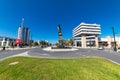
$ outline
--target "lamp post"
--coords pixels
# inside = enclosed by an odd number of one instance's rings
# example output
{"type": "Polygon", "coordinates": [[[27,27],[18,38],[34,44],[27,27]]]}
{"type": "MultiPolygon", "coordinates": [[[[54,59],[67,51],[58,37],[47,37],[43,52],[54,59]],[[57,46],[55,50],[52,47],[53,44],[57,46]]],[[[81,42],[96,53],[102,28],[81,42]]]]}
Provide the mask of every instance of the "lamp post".
{"type": "Polygon", "coordinates": [[[114,51],[117,51],[116,44],[115,36],[114,27],[112,27],[113,34],[114,40],[114,51]]]}
{"type": "Polygon", "coordinates": [[[31,34],[30,39],[30,47],[32,47],[32,38],[33,36],[31,34]]]}

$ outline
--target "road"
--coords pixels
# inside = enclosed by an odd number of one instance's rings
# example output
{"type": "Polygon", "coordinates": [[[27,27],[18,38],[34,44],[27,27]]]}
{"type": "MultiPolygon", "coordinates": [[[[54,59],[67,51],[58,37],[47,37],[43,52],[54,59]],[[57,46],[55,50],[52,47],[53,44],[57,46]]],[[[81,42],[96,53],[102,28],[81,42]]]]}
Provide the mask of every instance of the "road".
{"type": "Polygon", "coordinates": [[[0,51],[0,60],[2,60],[11,56],[15,55],[20,54],[29,50],[31,49],[23,49],[21,50],[12,50],[0,51]]]}
{"type": "Polygon", "coordinates": [[[120,64],[120,54],[116,52],[103,50],[92,49],[91,47],[91,49],[89,48],[85,49],[81,48],[76,51],[61,51],[57,52],[51,51],[53,52],[48,51],[44,51],[40,48],[34,48],[30,49],[19,50],[13,51],[4,51],[0,52],[0,60],[4,59],[4,58],[18,54],[20,54],[27,51],[28,53],[27,54],[33,57],[48,58],[74,58],[89,57],[93,56],[98,57],[102,57],[108,59],[109,59],[120,64]]]}

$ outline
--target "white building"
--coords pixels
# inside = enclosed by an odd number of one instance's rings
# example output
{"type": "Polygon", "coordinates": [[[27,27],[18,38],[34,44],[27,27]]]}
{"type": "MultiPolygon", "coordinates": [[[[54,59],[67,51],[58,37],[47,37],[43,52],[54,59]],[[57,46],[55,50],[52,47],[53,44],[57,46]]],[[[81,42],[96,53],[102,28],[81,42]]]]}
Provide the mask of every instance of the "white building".
{"type": "Polygon", "coordinates": [[[0,46],[2,46],[3,48],[3,46],[7,47],[15,45],[15,41],[17,40],[12,38],[0,36],[0,46]]]}
{"type": "MultiPolygon", "coordinates": [[[[114,45],[114,38],[109,36],[105,36],[107,37],[101,38],[99,40],[99,45],[100,45],[104,46],[108,48],[112,48],[114,45]]],[[[120,47],[120,37],[116,36],[115,38],[116,46],[119,47],[120,47]]]]}
{"type": "Polygon", "coordinates": [[[77,27],[73,29],[73,34],[74,42],[75,46],[84,47],[82,48],[91,47],[98,47],[98,35],[101,34],[101,29],[99,24],[92,24],[80,23],[77,27]]]}

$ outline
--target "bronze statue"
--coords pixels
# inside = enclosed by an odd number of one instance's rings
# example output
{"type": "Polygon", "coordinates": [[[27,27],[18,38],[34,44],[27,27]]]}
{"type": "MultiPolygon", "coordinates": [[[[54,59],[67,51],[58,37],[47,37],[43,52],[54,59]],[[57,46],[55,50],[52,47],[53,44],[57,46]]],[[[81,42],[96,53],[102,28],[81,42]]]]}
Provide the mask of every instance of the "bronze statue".
{"type": "Polygon", "coordinates": [[[61,30],[60,23],[58,26],[58,33],[62,33],[61,30]]]}
{"type": "Polygon", "coordinates": [[[59,43],[58,47],[60,48],[63,48],[64,47],[63,43],[62,34],[62,30],[60,26],[60,23],[58,26],[58,33],[59,41],[58,39],[59,43]]]}

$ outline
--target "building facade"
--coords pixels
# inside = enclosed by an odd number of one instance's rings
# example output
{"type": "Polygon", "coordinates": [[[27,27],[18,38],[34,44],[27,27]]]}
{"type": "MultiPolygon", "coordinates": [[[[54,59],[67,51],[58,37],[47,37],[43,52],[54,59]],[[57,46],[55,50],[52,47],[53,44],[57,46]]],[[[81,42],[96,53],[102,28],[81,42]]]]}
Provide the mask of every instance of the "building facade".
{"type": "MultiPolygon", "coordinates": [[[[105,36],[107,37],[101,38],[99,40],[99,45],[102,46],[106,47],[107,48],[113,48],[115,46],[114,43],[114,38],[110,36],[105,36]]],[[[117,36],[115,37],[116,47],[120,47],[120,37],[117,36]]]]}
{"type": "Polygon", "coordinates": [[[15,44],[16,39],[11,38],[7,37],[0,36],[0,46],[3,47],[4,46],[5,47],[14,46],[15,44]]]}
{"type": "Polygon", "coordinates": [[[89,47],[98,47],[99,46],[98,41],[98,35],[101,34],[101,29],[99,24],[92,24],[80,23],[78,26],[73,29],[73,34],[74,42],[75,46],[84,48],[89,47]]]}
{"type": "Polygon", "coordinates": [[[23,44],[28,45],[29,45],[30,41],[30,29],[24,26],[24,19],[22,19],[22,22],[20,27],[19,25],[18,31],[18,35],[17,39],[21,39],[23,43],[23,44]]]}

